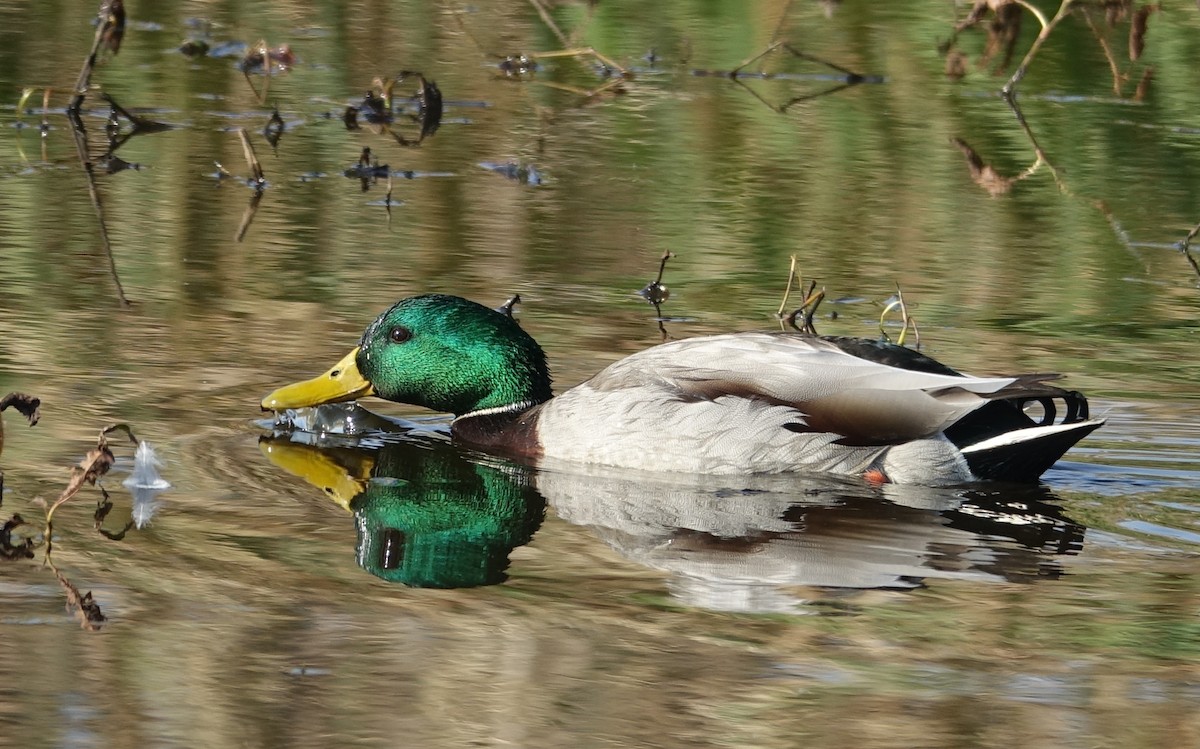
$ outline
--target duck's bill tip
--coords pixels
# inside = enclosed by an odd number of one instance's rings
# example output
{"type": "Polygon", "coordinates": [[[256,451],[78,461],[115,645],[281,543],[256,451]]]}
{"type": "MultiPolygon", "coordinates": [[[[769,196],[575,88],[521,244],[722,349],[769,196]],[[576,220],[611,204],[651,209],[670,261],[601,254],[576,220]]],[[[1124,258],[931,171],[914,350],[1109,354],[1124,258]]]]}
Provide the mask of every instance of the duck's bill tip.
{"type": "Polygon", "coordinates": [[[355,400],[374,394],[374,388],[359,372],[356,362],[357,347],[328,371],[312,379],[283,386],[269,394],[259,404],[264,411],[280,411],[355,400]]]}

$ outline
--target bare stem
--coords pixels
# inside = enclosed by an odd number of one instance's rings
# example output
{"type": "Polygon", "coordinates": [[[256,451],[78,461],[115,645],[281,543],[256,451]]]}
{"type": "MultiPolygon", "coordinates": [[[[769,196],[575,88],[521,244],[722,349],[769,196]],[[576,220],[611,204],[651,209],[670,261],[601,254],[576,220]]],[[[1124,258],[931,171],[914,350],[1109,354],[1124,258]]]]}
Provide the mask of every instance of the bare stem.
{"type": "Polygon", "coordinates": [[[91,50],[85,60],[75,84],[74,95],[68,107],[68,111],[79,112],[89,86],[91,76],[96,64],[99,50],[110,27],[115,21],[110,9],[111,0],[102,0],[98,13],[98,20],[91,50]]]}
{"type": "Polygon", "coordinates": [[[530,4],[535,8],[542,20],[555,35],[564,47],[570,47],[571,43],[559,28],[549,13],[539,0],[529,0],[530,4]]]}
{"type": "Polygon", "coordinates": [[[1125,77],[1121,73],[1108,41],[1097,26],[1089,9],[1085,6],[1082,11],[1087,24],[1093,33],[1103,52],[1109,65],[1113,80],[1113,91],[1115,96],[1120,96],[1123,82],[1125,77]]]}
{"type": "MultiPolygon", "coordinates": [[[[101,243],[108,261],[110,271],[120,304],[124,307],[130,306],[130,302],[126,296],[119,276],[110,239],[107,230],[104,208],[98,188],[94,167],[90,157],[86,131],[77,108],[69,108],[67,112],[81,165],[87,178],[90,199],[98,219],[99,232],[101,243]]],[[[81,95],[77,100],[82,101],[81,95]]]]}
{"type": "Polygon", "coordinates": [[[776,316],[782,320],[794,282],[797,281],[796,274],[797,257],[793,254],[790,258],[790,265],[787,283],[782,300],[776,315],[776,316]]]}
{"type": "Polygon", "coordinates": [[[1002,92],[1006,98],[1012,98],[1016,86],[1025,76],[1029,65],[1058,23],[1068,15],[1075,0],[1062,0],[1056,15],[1047,22],[1044,15],[1025,0],[1014,0],[1035,15],[1042,27],[1040,32],[1011,78],[1002,88],[1002,92]]]}
{"type": "Polygon", "coordinates": [[[265,184],[265,176],[252,144],[245,129],[239,127],[238,134],[242,147],[244,157],[252,173],[252,177],[253,183],[257,190],[261,190],[265,184]]]}
{"type": "Polygon", "coordinates": [[[769,54],[787,43],[783,41],[775,41],[763,50],[747,59],[730,71],[729,76],[736,78],[739,72],[744,68],[769,54]]]}

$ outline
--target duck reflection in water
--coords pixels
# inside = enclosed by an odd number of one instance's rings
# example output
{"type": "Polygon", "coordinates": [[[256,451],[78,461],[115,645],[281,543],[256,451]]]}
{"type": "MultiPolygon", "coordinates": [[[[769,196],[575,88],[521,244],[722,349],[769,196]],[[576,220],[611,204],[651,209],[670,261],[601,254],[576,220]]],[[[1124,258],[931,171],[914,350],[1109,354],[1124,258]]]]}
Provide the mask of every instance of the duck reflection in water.
{"type": "Polygon", "coordinates": [[[357,564],[377,577],[412,587],[461,588],[497,584],[506,580],[511,550],[529,542],[544,519],[545,503],[520,470],[470,463],[445,441],[416,437],[398,442],[376,443],[373,448],[307,444],[276,436],[260,440],[261,450],[273,463],[305,479],[355,516],[357,564]]]}
{"type": "MultiPolygon", "coordinates": [[[[804,589],[916,588],[928,579],[1027,580],[1061,575],[1060,557],[1080,551],[1085,528],[1065,517],[1045,487],[982,485],[977,490],[870,484],[851,478],[811,475],[727,477],[682,477],[611,469],[549,466],[539,471],[467,455],[439,434],[418,430],[403,434],[352,436],[280,431],[262,441],[263,452],[273,463],[305,479],[356,516],[359,565],[383,579],[420,587],[467,587],[504,582],[511,550],[530,541],[542,522],[547,502],[559,518],[584,527],[633,562],[667,573],[671,594],[682,603],[709,609],[764,612],[805,610],[804,589]]],[[[324,406],[315,424],[371,424],[357,410],[350,421],[337,410],[361,406],[324,406]]]]}

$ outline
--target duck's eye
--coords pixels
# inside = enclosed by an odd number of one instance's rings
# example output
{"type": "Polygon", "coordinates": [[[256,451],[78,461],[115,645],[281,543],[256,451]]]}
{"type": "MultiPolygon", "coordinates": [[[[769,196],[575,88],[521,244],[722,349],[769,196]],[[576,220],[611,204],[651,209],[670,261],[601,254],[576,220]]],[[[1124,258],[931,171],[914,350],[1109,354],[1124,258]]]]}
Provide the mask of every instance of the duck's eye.
{"type": "Polygon", "coordinates": [[[402,343],[412,339],[412,332],[408,329],[402,326],[398,326],[391,329],[389,333],[390,340],[395,343],[402,343]]]}

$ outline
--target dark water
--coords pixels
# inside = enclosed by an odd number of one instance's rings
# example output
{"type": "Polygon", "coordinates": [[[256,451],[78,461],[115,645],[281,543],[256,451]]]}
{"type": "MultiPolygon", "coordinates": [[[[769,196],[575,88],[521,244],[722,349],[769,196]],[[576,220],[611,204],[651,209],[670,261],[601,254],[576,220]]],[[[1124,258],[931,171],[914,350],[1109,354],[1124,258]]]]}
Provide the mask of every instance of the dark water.
{"type": "MultiPolygon", "coordinates": [[[[94,157],[105,152],[103,93],[171,130],[133,136],[115,154],[141,167],[96,177],[116,271],[131,306],[121,305],[64,106],[93,36],[94,2],[7,3],[0,15],[0,315],[0,393],[30,391],[44,400],[36,429],[5,411],[3,516],[39,521],[103,426],[123,421],[157,448],[167,481],[148,525],[121,533],[139,507],[124,486],[133,449],[114,438],[113,507],[96,529],[96,489],[87,488],[55,513],[54,563],[65,578],[94,595],[108,621],[91,633],[63,608],[67,594],[41,559],[0,560],[0,746],[322,746],[351,744],[582,746],[1200,746],[1200,579],[1200,401],[1196,401],[1198,277],[1176,245],[1200,219],[1199,10],[1179,1],[1150,16],[1141,60],[1129,61],[1130,20],[1073,14],[1053,32],[1018,89],[1021,109],[1044,159],[997,92],[1038,31],[1027,12],[1004,76],[980,26],[958,36],[967,74],[955,81],[939,48],[968,10],[949,3],[690,2],[563,4],[551,10],[570,46],[591,46],[636,74],[614,94],[590,57],[541,59],[537,77],[514,80],[499,71],[499,57],[564,48],[531,4],[132,3],[122,51],[97,67],[83,117],[94,157]],[[256,403],[271,388],[329,367],[379,311],[406,294],[441,290],[496,305],[519,292],[521,323],[547,348],[560,388],[662,338],[654,310],[637,296],[668,250],[669,335],[773,327],[790,257],[829,292],[815,322],[822,332],[877,337],[882,304],[901,287],[929,354],[970,372],[1063,371],[1109,421],[1031,489],[922,490],[818,479],[712,480],[599,471],[533,473],[445,445],[437,419],[411,438],[310,445],[265,436],[256,403]],[[416,147],[341,119],[379,77],[420,70],[445,96],[441,128],[416,147]],[[232,57],[187,57],[176,50],[186,38],[291,45],[297,62],[258,99],[232,57]],[[853,72],[882,78],[824,95],[844,74],[779,50],[745,69],[781,74],[768,79],[693,74],[732,69],[777,39],[853,72]],[[215,162],[246,176],[237,127],[248,131],[268,180],[260,198],[239,179],[217,179],[215,162]],[[346,176],[366,147],[392,174],[390,214],[387,180],[346,176]],[[274,148],[262,135],[277,107],[284,131],[274,148]],[[42,90],[52,88],[43,133],[42,90]]],[[[415,76],[395,86],[396,101],[415,114],[415,76]]],[[[421,125],[402,114],[393,128],[414,141],[421,125]]],[[[426,418],[413,410],[372,403],[388,414],[426,418]]]]}

